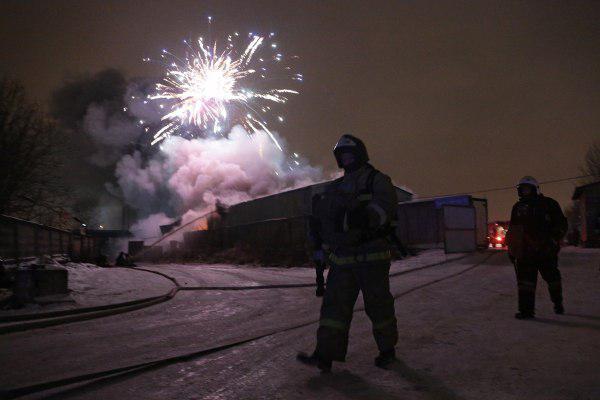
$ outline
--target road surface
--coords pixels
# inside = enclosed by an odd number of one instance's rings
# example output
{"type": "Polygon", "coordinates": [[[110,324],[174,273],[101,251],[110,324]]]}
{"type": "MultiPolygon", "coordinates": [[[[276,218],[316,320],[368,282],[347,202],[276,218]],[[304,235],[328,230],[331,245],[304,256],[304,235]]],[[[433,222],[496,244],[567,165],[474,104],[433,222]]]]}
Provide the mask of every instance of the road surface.
{"type": "MultiPolygon", "coordinates": [[[[313,350],[320,300],[314,297],[314,288],[296,288],[245,290],[181,290],[172,300],[148,308],[103,318],[0,336],[1,389],[31,388],[34,384],[139,364],[139,368],[89,381],[36,391],[21,398],[124,399],[445,399],[600,399],[600,251],[567,248],[560,256],[564,280],[567,316],[555,316],[543,282],[538,282],[538,320],[521,322],[512,318],[517,304],[514,272],[503,251],[488,252],[390,278],[399,326],[398,362],[390,372],[375,368],[372,361],[377,352],[360,296],[353,321],[347,363],[334,363],[333,374],[323,375],[294,361],[297,350],[313,350]],[[261,336],[263,337],[207,354],[196,352],[261,336]],[[159,360],[157,364],[142,364],[159,360]]],[[[299,269],[265,269],[224,266],[169,266],[150,267],[173,277],[182,286],[250,286],[311,281],[311,272],[299,269]]],[[[426,263],[418,258],[392,269],[397,273],[426,263]]]]}

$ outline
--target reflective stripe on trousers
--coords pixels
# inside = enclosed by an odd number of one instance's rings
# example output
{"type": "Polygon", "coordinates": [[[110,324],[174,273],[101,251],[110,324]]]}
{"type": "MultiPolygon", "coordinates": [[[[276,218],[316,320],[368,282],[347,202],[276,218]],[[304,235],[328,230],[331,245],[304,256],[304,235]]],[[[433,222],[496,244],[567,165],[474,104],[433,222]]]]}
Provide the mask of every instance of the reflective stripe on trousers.
{"type": "Polygon", "coordinates": [[[329,254],[329,260],[334,264],[338,266],[348,266],[367,262],[386,261],[391,261],[391,254],[389,250],[384,251],[369,253],[364,253],[358,254],[354,256],[338,256],[333,253],[329,254]]]}
{"type": "Polygon", "coordinates": [[[348,329],[348,325],[345,322],[329,318],[321,318],[320,321],[319,325],[322,326],[341,330],[345,330],[344,331],[348,329]]]}

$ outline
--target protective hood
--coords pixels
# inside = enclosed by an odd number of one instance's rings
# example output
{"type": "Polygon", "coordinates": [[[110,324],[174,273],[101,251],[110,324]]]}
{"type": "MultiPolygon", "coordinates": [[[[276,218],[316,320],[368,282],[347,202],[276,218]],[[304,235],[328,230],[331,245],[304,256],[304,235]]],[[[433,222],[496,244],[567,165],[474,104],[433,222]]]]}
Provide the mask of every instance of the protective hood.
{"type": "Polygon", "coordinates": [[[369,160],[367,150],[365,144],[359,139],[354,136],[346,134],[341,136],[341,137],[336,144],[333,150],[338,167],[348,169],[348,166],[343,166],[341,158],[341,154],[349,152],[353,154],[355,158],[355,162],[353,167],[359,167],[366,164],[369,160]]]}

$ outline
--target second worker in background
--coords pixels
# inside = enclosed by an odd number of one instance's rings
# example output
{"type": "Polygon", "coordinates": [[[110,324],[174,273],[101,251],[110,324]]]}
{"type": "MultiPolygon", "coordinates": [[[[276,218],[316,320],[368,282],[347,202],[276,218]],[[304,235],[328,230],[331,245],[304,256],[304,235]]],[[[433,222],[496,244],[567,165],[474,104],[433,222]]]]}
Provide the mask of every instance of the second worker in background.
{"type": "Polygon", "coordinates": [[[530,176],[525,176],[519,182],[517,188],[519,200],[513,207],[507,237],[509,256],[515,267],[518,286],[518,304],[519,312],[514,316],[518,319],[530,319],[535,317],[535,300],[538,270],[547,283],[550,297],[554,305],[554,311],[558,314],[564,314],[561,276],[558,266],[558,254],[560,250],[560,243],[567,230],[567,221],[559,205],[554,199],[547,197],[540,193],[539,185],[536,179],[530,176]]]}
{"type": "Polygon", "coordinates": [[[363,294],[366,312],[372,323],[373,334],[380,353],[375,360],[376,365],[384,368],[395,360],[395,347],[398,337],[393,296],[390,292],[389,275],[391,257],[389,236],[396,218],[397,195],[390,178],[370,165],[366,147],[361,140],[351,135],[343,135],[333,149],[338,166],[344,170],[344,176],[328,184],[323,193],[313,199],[313,214],[310,226],[311,236],[315,249],[315,260],[319,262],[325,261],[330,267],[321,309],[316,348],[312,355],[300,353],[297,359],[306,364],[316,366],[324,371],[329,371],[333,361],[345,361],[350,327],[354,306],[360,290],[363,294]]]}

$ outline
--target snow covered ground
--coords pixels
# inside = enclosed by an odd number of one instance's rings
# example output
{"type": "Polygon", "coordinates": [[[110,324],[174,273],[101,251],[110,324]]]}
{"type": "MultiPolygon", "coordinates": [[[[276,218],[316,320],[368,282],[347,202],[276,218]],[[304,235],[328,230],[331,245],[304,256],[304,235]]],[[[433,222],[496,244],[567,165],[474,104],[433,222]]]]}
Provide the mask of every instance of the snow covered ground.
{"type": "Polygon", "coordinates": [[[64,295],[45,296],[36,298],[36,303],[30,304],[23,308],[10,310],[1,310],[0,315],[9,315],[52,311],[119,303],[150,297],[163,295],[173,288],[173,283],[167,279],[158,275],[142,271],[126,268],[102,268],[93,264],[69,262],[65,264],[51,263],[53,267],[63,268],[67,269],[69,274],[68,283],[69,293],[64,295]]]}
{"type": "MultiPolygon", "coordinates": [[[[600,251],[567,248],[561,254],[561,270],[564,276],[566,316],[553,315],[544,282],[538,284],[538,318],[533,321],[519,321],[512,318],[516,308],[516,287],[513,269],[503,251],[472,255],[434,267],[391,278],[391,291],[395,295],[400,338],[397,348],[399,361],[391,371],[383,371],[372,366],[376,350],[371,333],[371,326],[359,297],[351,331],[347,363],[335,363],[332,375],[323,375],[294,361],[297,350],[311,351],[314,345],[320,300],[314,296],[314,288],[231,291],[183,291],[170,301],[129,313],[42,329],[2,335],[0,349],[0,359],[4,368],[0,378],[0,388],[12,388],[157,360],[164,360],[159,366],[30,395],[24,398],[113,399],[303,399],[468,399],[599,400],[600,340],[600,251]],[[266,334],[273,334],[228,349],[183,360],[170,358],[266,334]],[[304,323],[302,327],[283,330],[304,323]]],[[[299,269],[262,269],[227,266],[154,266],[193,286],[208,283],[226,284],[233,278],[236,284],[312,281],[312,271],[299,269]]],[[[433,252],[395,265],[396,272],[443,257],[440,253],[433,252]]]]}
{"type": "Polygon", "coordinates": [[[165,278],[155,274],[128,268],[101,268],[88,264],[76,264],[70,263],[66,265],[69,272],[69,288],[75,303],[81,306],[88,306],[123,302],[140,298],[163,295],[169,291],[173,286],[172,282],[165,278]]]}
{"type": "MultiPolygon", "coordinates": [[[[119,303],[167,294],[173,287],[173,283],[165,277],[144,270],[157,271],[175,278],[180,286],[255,286],[271,284],[314,283],[315,279],[314,268],[279,268],[256,266],[241,266],[221,264],[210,265],[184,264],[140,264],[141,269],[119,268],[102,268],[93,264],[68,262],[60,263],[48,258],[45,263],[53,267],[64,268],[69,271],[69,294],[38,297],[35,303],[19,309],[9,310],[0,310],[0,315],[11,315],[53,311],[119,303]]],[[[429,250],[418,256],[395,262],[390,270],[394,272],[460,257],[462,254],[446,255],[440,250],[429,250]]]]}
{"type": "MultiPolygon", "coordinates": [[[[181,286],[255,286],[271,284],[309,283],[315,283],[315,272],[313,268],[302,268],[296,267],[290,268],[218,264],[149,264],[140,266],[144,268],[162,272],[174,277],[181,286]]],[[[389,272],[393,273],[414,268],[421,266],[459,258],[465,254],[453,254],[447,255],[441,250],[429,250],[421,253],[416,257],[411,257],[393,262],[389,272]]]]}

